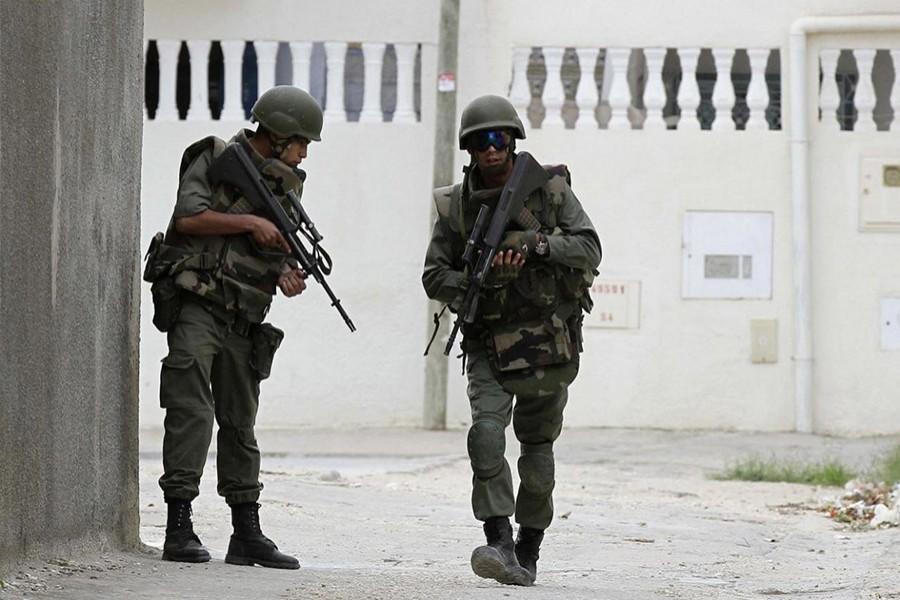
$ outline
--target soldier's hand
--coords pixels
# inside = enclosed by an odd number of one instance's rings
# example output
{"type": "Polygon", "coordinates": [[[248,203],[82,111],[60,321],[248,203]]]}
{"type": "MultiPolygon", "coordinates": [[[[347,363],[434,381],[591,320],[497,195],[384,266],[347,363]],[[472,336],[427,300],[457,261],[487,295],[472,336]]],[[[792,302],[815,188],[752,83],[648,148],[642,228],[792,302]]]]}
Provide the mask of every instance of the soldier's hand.
{"type": "Polygon", "coordinates": [[[509,231],[497,249],[502,253],[508,250],[512,250],[520,254],[524,257],[534,256],[535,248],[539,240],[537,231],[533,230],[528,230],[524,231],[509,231]]]}
{"type": "Polygon", "coordinates": [[[525,258],[519,253],[512,250],[508,250],[505,252],[499,252],[493,259],[491,272],[488,275],[486,283],[491,286],[498,287],[502,287],[517,278],[522,267],[525,263],[525,258]]]}
{"type": "Polygon", "coordinates": [[[275,224],[267,219],[254,215],[250,215],[251,218],[250,233],[256,243],[261,246],[266,247],[278,248],[290,253],[291,248],[275,224]]]}
{"type": "Polygon", "coordinates": [[[289,270],[282,274],[278,279],[277,283],[284,296],[291,297],[298,295],[306,289],[305,279],[306,275],[303,270],[298,268],[289,270]]]}

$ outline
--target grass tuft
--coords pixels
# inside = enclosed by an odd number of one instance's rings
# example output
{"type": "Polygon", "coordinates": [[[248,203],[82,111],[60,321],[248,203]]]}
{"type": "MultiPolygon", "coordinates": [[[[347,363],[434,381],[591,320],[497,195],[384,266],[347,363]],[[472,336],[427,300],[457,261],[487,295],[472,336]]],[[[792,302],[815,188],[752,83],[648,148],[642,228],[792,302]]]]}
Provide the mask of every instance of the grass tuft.
{"type": "MultiPolygon", "coordinates": [[[[724,480],[733,480],[757,482],[780,482],[832,486],[842,486],[855,477],[855,473],[836,460],[829,460],[817,463],[806,464],[793,461],[782,461],[774,458],[765,459],[755,456],[737,462],[728,467],[721,473],[713,475],[713,479],[724,480]]],[[[900,448],[898,448],[897,457],[897,468],[900,475],[900,448]]]]}
{"type": "Polygon", "coordinates": [[[876,466],[873,470],[873,478],[886,484],[893,486],[900,481],[900,445],[896,445],[883,457],[877,461],[876,466]]]}

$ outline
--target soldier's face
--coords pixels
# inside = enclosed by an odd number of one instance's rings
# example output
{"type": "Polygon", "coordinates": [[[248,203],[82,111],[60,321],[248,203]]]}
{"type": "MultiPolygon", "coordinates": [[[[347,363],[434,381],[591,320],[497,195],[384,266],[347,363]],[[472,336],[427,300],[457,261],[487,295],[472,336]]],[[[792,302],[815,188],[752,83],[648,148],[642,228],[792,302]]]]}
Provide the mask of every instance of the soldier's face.
{"type": "Polygon", "coordinates": [[[509,132],[501,130],[476,132],[469,143],[469,149],[473,156],[479,169],[483,175],[490,178],[501,176],[511,169],[511,158],[510,145],[513,138],[509,132]]]}
{"type": "Polygon", "coordinates": [[[308,154],[309,140],[295,137],[291,139],[290,143],[286,147],[280,158],[280,160],[292,168],[296,168],[308,154]]]}
{"type": "Polygon", "coordinates": [[[498,150],[494,147],[490,147],[484,151],[479,151],[475,150],[473,153],[478,167],[482,174],[487,177],[497,177],[506,173],[511,167],[511,155],[508,148],[502,150],[498,150]]]}

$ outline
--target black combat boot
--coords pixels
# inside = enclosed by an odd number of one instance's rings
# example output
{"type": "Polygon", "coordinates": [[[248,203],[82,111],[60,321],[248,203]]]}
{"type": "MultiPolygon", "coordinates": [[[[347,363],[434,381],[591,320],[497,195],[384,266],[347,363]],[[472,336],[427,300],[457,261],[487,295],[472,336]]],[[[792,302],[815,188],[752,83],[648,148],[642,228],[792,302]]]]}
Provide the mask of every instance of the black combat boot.
{"type": "Polygon", "coordinates": [[[165,541],[164,542],[162,559],[170,561],[200,563],[210,561],[210,555],[193,531],[191,516],[191,502],[176,500],[166,500],[168,512],[165,541]]]}
{"type": "Polygon", "coordinates": [[[231,564],[249,566],[256,564],[264,567],[288,569],[300,569],[299,561],[295,558],[279,551],[276,545],[262,533],[259,520],[259,503],[232,504],[232,521],[234,532],[231,537],[225,562],[231,564]]]}
{"type": "Polygon", "coordinates": [[[493,517],[484,522],[483,526],[488,545],[477,547],[473,552],[471,558],[471,565],[475,574],[483,578],[493,579],[503,584],[529,586],[533,581],[529,573],[519,565],[515,553],[511,526],[508,517],[493,517]]]}
{"type": "Polygon", "coordinates": [[[541,530],[525,527],[520,527],[517,536],[515,544],[515,553],[518,561],[521,567],[528,571],[533,583],[536,578],[536,563],[539,558],[539,549],[545,533],[541,530]]]}

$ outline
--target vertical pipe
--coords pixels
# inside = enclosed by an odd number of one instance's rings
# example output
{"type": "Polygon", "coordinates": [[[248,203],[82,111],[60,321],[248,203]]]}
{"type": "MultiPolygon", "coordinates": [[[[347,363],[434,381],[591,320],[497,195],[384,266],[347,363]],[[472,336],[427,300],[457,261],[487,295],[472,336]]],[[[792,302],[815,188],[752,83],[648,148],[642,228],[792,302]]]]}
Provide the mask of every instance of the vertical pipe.
{"type": "Polygon", "coordinates": [[[812,328],[810,212],[809,207],[809,170],[808,163],[809,141],[808,137],[806,32],[791,30],[790,40],[791,114],[792,192],[793,223],[794,317],[794,342],[796,431],[803,433],[813,433],[813,383],[812,328]]]}
{"type": "Polygon", "coordinates": [[[793,200],[793,258],[795,290],[794,343],[796,424],[797,432],[812,433],[814,425],[814,389],[811,280],[810,197],[808,154],[809,150],[808,79],[806,38],[809,33],[846,33],[872,31],[900,31],[900,15],[863,15],[834,17],[804,17],[795,21],[790,27],[791,132],[793,200]]]}
{"type": "MultiPolygon", "coordinates": [[[[435,126],[433,184],[435,188],[452,184],[454,161],[457,149],[456,126],[457,101],[456,82],[458,51],[459,15],[460,0],[442,0],[438,59],[438,74],[445,77],[445,82],[453,81],[453,86],[446,84],[437,92],[435,126]]],[[[426,358],[425,382],[423,414],[423,428],[441,431],[446,428],[446,416],[448,379],[448,361],[440,350],[448,334],[448,318],[443,318],[438,328],[432,350],[426,358]]],[[[428,331],[430,336],[432,328],[432,313],[437,314],[441,309],[441,303],[432,300],[428,301],[428,331]]],[[[437,217],[433,207],[432,218],[437,217]]]]}

